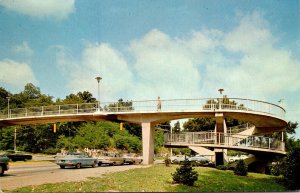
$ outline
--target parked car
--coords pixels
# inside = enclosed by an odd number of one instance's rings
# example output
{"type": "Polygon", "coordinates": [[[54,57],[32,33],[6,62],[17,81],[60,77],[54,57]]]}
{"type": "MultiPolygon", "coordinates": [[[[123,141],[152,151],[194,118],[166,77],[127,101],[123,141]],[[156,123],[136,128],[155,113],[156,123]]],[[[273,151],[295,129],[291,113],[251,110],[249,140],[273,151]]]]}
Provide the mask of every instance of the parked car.
{"type": "Polygon", "coordinates": [[[124,163],[127,163],[131,165],[132,164],[141,164],[143,160],[142,157],[137,155],[138,154],[133,153],[129,153],[127,154],[123,154],[123,156],[122,156],[124,159],[124,163]]]}
{"type": "Polygon", "coordinates": [[[32,155],[26,153],[21,151],[7,150],[6,153],[3,154],[5,155],[12,161],[23,161],[32,160],[32,155]]]}
{"type": "Polygon", "coordinates": [[[110,152],[105,152],[100,156],[98,158],[98,166],[99,166],[107,164],[111,166],[116,165],[123,165],[125,162],[125,157],[124,159],[120,153],[110,152]]]}
{"type": "Polygon", "coordinates": [[[176,156],[172,156],[170,157],[171,163],[176,163],[174,164],[179,163],[180,163],[184,161],[184,160],[190,158],[188,156],[184,155],[174,155],[176,156]]]}
{"type": "Polygon", "coordinates": [[[8,157],[4,155],[0,155],[0,176],[2,176],[6,170],[7,171],[9,168],[9,159],[8,157]]]}
{"type": "Polygon", "coordinates": [[[210,163],[211,161],[207,158],[201,155],[195,155],[197,156],[193,156],[188,159],[188,160],[192,162],[192,165],[197,166],[202,165],[206,165],[210,163]]]}
{"type": "Polygon", "coordinates": [[[65,156],[61,158],[57,158],[56,160],[56,164],[60,166],[60,168],[64,169],[67,166],[75,167],[78,169],[84,166],[90,166],[95,167],[97,164],[98,163],[96,158],[92,158],[87,155],[88,154],[80,153],[70,153],[65,156]]]}
{"type": "Polygon", "coordinates": [[[234,162],[241,159],[245,159],[249,157],[246,155],[237,155],[235,156],[229,157],[228,160],[230,162],[234,162]]]}

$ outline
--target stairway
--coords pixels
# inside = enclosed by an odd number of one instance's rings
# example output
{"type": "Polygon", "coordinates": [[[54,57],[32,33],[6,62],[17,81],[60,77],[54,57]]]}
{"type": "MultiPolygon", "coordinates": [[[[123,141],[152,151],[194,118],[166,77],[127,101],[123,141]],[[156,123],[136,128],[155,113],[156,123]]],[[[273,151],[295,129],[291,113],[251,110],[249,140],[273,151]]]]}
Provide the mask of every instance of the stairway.
{"type": "Polygon", "coordinates": [[[191,146],[193,145],[187,147],[191,148],[190,149],[207,158],[213,162],[215,161],[215,152],[203,147],[195,146],[191,146]]]}

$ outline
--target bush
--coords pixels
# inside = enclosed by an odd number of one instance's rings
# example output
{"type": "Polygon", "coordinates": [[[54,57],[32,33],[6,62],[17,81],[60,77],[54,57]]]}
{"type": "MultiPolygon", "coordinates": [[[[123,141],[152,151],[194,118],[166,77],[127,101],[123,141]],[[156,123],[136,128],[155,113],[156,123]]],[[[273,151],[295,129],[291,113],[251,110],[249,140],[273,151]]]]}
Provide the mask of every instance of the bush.
{"type": "Polygon", "coordinates": [[[290,190],[299,190],[300,188],[300,147],[296,147],[290,151],[287,155],[283,162],[282,172],[284,179],[285,186],[290,190]]]}
{"type": "Polygon", "coordinates": [[[170,156],[166,156],[164,161],[166,166],[169,167],[171,163],[171,161],[169,157],[170,156]]]}
{"type": "Polygon", "coordinates": [[[248,168],[244,161],[245,160],[238,160],[237,163],[236,167],[234,169],[234,173],[237,175],[243,176],[247,176],[248,172],[248,168]]]}
{"type": "Polygon", "coordinates": [[[193,186],[195,181],[198,179],[198,175],[199,175],[196,171],[192,171],[194,170],[192,166],[190,161],[186,160],[184,160],[180,166],[181,167],[176,168],[176,170],[174,174],[172,174],[174,182],[181,183],[185,185],[192,186],[193,186]]]}
{"type": "Polygon", "coordinates": [[[47,154],[54,155],[58,153],[60,153],[60,149],[58,149],[50,147],[51,148],[48,148],[44,150],[43,149],[43,153],[47,154]]]}
{"type": "Polygon", "coordinates": [[[219,170],[227,170],[228,168],[228,166],[226,165],[219,165],[215,167],[219,170]]]}
{"type": "Polygon", "coordinates": [[[270,169],[270,174],[275,176],[279,176],[282,172],[282,167],[281,169],[282,165],[280,162],[277,162],[271,166],[270,169]]]}

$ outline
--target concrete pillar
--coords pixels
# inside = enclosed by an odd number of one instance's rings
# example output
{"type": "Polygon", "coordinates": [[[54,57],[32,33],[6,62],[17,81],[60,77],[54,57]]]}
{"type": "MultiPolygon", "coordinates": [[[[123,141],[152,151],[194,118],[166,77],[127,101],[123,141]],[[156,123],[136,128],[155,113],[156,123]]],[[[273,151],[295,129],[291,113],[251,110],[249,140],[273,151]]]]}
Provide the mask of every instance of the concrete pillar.
{"type": "Polygon", "coordinates": [[[150,122],[144,122],[146,123],[142,123],[142,134],[143,152],[143,164],[150,165],[148,164],[153,164],[154,160],[153,161],[154,155],[154,133],[155,131],[154,124],[150,122]]]}
{"type": "MultiPolygon", "coordinates": [[[[215,128],[215,132],[219,133],[223,133],[223,134],[227,133],[227,128],[224,116],[223,117],[223,113],[216,112],[215,115],[216,123],[215,128]]],[[[228,162],[227,151],[226,149],[219,149],[215,148],[215,164],[218,165],[222,165],[227,163],[228,162]]],[[[219,134],[217,134],[216,137],[216,144],[225,144],[229,142],[225,135],[219,134]]]]}

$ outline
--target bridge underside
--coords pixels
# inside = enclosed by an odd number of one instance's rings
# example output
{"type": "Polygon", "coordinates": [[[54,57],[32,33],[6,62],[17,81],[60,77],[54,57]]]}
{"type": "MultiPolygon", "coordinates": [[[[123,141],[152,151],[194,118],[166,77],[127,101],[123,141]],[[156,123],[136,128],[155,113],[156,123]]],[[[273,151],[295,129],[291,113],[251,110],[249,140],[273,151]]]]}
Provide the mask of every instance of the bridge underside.
{"type": "MultiPolygon", "coordinates": [[[[154,126],[155,124],[171,120],[187,118],[201,118],[208,117],[215,118],[218,123],[216,127],[217,131],[226,133],[226,125],[223,125],[225,118],[229,118],[236,119],[252,123],[256,126],[256,133],[271,133],[277,131],[282,131],[287,125],[286,121],[270,114],[252,111],[226,110],[215,110],[207,110],[203,111],[199,110],[189,111],[169,111],[159,112],[155,111],[149,112],[135,112],[131,111],[125,112],[100,112],[82,113],[49,115],[42,114],[39,116],[9,118],[0,120],[0,127],[15,125],[19,125],[40,124],[60,122],[97,121],[102,121],[106,120],[109,121],[138,123],[142,125],[143,151],[143,160],[144,164],[153,164],[154,146],[154,126]]],[[[234,147],[214,146],[208,147],[206,148],[221,149],[237,149],[241,150],[241,147],[234,147]]],[[[245,148],[244,151],[255,152],[255,149],[249,149],[245,148]]],[[[273,152],[264,151],[260,149],[258,152],[271,153],[273,152]]],[[[188,147],[188,144],[184,145],[188,147]]],[[[184,147],[181,144],[180,147],[184,147]]]]}
{"type": "Polygon", "coordinates": [[[249,147],[237,146],[228,146],[212,144],[201,144],[197,145],[193,144],[165,144],[164,146],[167,148],[189,148],[191,145],[194,146],[204,147],[211,150],[214,150],[215,148],[220,149],[226,149],[240,151],[255,155],[260,155],[276,157],[277,156],[285,156],[286,154],[286,152],[273,150],[258,148],[249,147]]]}

